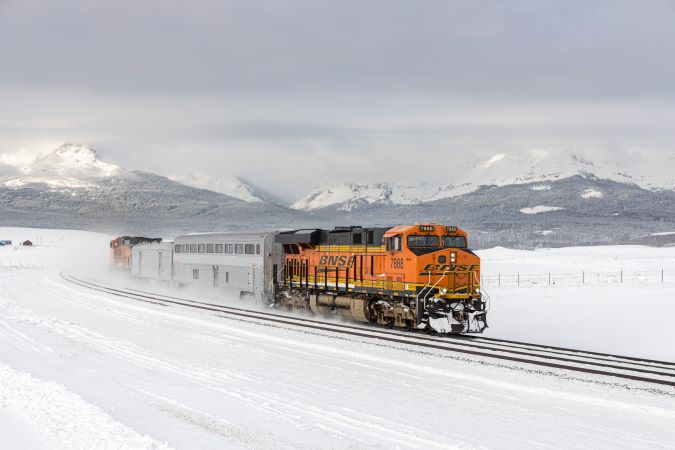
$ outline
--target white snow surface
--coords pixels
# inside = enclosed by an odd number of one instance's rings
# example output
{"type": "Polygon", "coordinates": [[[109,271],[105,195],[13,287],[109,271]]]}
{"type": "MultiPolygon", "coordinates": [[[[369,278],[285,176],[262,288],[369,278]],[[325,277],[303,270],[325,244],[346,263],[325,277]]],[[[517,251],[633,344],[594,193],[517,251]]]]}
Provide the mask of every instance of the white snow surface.
{"type": "Polygon", "coordinates": [[[556,211],[564,209],[564,208],[552,206],[540,205],[532,207],[528,207],[520,209],[519,212],[526,214],[537,214],[549,212],[556,211]]]}
{"type": "Polygon", "coordinates": [[[373,204],[378,203],[402,205],[415,204],[445,197],[445,193],[451,189],[462,189],[457,186],[449,186],[430,183],[385,183],[363,184],[349,183],[345,184],[331,184],[316,188],[306,197],[291,205],[293,209],[309,210],[316,209],[340,203],[340,210],[350,210],[361,204],[373,204]]]}
{"type": "Polygon", "coordinates": [[[31,447],[85,449],[150,449],[169,448],[167,444],[160,443],[146,436],[142,436],[128,427],[114,420],[99,408],[84,401],[80,396],[69,391],[62,385],[52,382],[45,382],[25,373],[17,371],[8,366],[0,364],[0,409],[19,424],[17,431],[4,427],[0,416],[0,429],[5,428],[2,434],[7,434],[19,444],[26,444],[23,439],[28,437],[31,447]]]}
{"type": "Polygon", "coordinates": [[[675,231],[670,231],[666,232],[663,232],[651,233],[650,236],[664,236],[671,235],[675,234],[675,231]]]}
{"type": "Polygon", "coordinates": [[[175,176],[169,177],[173,180],[183,184],[224,194],[241,200],[247,202],[265,202],[283,205],[284,201],[258,187],[250,182],[239,177],[224,175],[218,178],[201,174],[189,174],[184,176],[175,176]]]}
{"type": "MultiPolygon", "coordinates": [[[[655,187],[655,181],[643,177],[631,175],[611,161],[593,161],[570,151],[559,152],[542,149],[536,149],[520,153],[510,154],[497,153],[487,160],[472,166],[465,166],[458,162],[452,171],[452,182],[443,183],[404,183],[396,182],[331,184],[317,187],[308,195],[291,206],[296,209],[311,210],[339,204],[341,209],[350,209],[360,204],[384,203],[389,204],[411,204],[432,201],[462,195],[476,190],[483,186],[500,186],[554,181],[578,175],[588,178],[604,179],[639,185],[650,189],[655,187]]],[[[533,185],[532,190],[542,190],[551,189],[547,184],[533,185]]]]}
{"type": "Polygon", "coordinates": [[[17,188],[30,184],[41,183],[56,189],[75,189],[93,186],[98,180],[125,173],[119,166],[101,161],[97,153],[91,148],[84,145],[68,143],[37,159],[31,164],[21,169],[24,175],[6,180],[2,183],[7,187],[17,188]]]}
{"type": "MultiPolygon", "coordinates": [[[[521,367],[474,357],[410,349],[406,346],[299,330],[291,326],[276,327],[254,321],[228,319],[216,313],[136,302],[72,285],[59,277],[60,270],[90,274],[113,284],[127,282],[105,271],[109,236],[73,231],[0,228],[0,239],[38,240],[42,245],[30,248],[0,246],[0,437],[13,448],[140,448],[170,446],[174,448],[561,448],[671,448],[675,438],[675,396],[660,389],[644,389],[644,385],[596,376],[521,367]]],[[[618,353],[655,355],[672,360],[673,327],[661,326],[675,317],[674,284],[648,291],[561,290],[535,288],[493,291],[489,335],[534,340],[592,349],[610,347],[618,353]],[[627,327],[621,317],[631,317],[641,326],[627,327]],[[649,305],[636,306],[638,292],[649,305]],[[651,320],[655,329],[645,332],[644,324],[651,320]]],[[[553,254],[496,249],[481,252],[485,271],[529,263],[541,268],[553,264],[594,263],[595,247],[553,254]]],[[[618,247],[600,251],[630,262],[635,251],[618,247]]],[[[661,249],[670,259],[675,266],[675,249],[661,249]]],[[[613,264],[608,255],[602,264],[613,264]]]]}
{"type": "Polygon", "coordinates": [[[601,198],[603,197],[603,193],[596,189],[591,188],[584,190],[584,191],[581,195],[582,198],[586,199],[597,198],[601,198]]]}
{"type": "Polygon", "coordinates": [[[488,336],[610,353],[636,356],[675,362],[675,348],[667,343],[675,339],[675,331],[672,326],[675,316],[675,247],[621,246],[604,246],[527,250],[497,248],[477,251],[481,259],[482,277],[495,279],[500,273],[502,280],[514,279],[519,272],[522,282],[528,275],[540,275],[540,283],[532,284],[523,282],[519,288],[512,283],[507,286],[483,286],[491,298],[488,336]],[[615,273],[614,282],[594,281],[594,273],[615,273]],[[619,283],[620,270],[626,279],[635,278],[632,282],[619,283]],[[565,282],[569,275],[576,275],[574,282],[565,282]],[[581,284],[582,270],[586,275],[586,284],[581,284]],[[549,285],[547,281],[549,273],[555,284],[549,285]],[[662,269],[665,274],[664,283],[660,282],[662,269]]]}

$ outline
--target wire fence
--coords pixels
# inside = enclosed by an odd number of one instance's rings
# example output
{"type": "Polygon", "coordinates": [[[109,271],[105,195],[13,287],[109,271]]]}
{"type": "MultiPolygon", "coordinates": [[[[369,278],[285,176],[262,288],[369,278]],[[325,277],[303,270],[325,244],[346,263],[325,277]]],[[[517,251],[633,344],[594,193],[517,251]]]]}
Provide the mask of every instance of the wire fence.
{"type": "Polygon", "coordinates": [[[550,286],[561,285],[565,286],[578,285],[637,284],[675,284],[675,270],[669,270],[633,271],[620,269],[615,271],[597,272],[581,271],[577,272],[559,273],[550,272],[534,274],[528,273],[502,273],[481,275],[481,285],[488,287],[511,286],[550,286]]]}

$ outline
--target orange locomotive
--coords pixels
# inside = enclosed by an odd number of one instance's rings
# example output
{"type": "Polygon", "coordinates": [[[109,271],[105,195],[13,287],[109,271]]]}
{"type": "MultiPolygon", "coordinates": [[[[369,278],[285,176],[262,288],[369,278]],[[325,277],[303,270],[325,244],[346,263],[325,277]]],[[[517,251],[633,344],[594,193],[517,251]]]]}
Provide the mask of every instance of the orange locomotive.
{"type": "Polygon", "coordinates": [[[282,245],[285,259],[276,288],[276,301],[290,308],[309,309],[316,313],[327,314],[333,311],[358,321],[378,323],[389,327],[416,328],[445,333],[459,333],[482,332],[486,326],[486,304],[480,291],[480,258],[467,247],[467,233],[457,227],[432,224],[387,228],[338,227],[333,230],[298,230],[279,233],[274,241],[282,245]]]}
{"type": "Polygon", "coordinates": [[[162,238],[131,237],[133,236],[121,236],[110,241],[110,267],[117,269],[131,270],[132,262],[132,247],[140,243],[153,242],[161,242],[162,238]]]}

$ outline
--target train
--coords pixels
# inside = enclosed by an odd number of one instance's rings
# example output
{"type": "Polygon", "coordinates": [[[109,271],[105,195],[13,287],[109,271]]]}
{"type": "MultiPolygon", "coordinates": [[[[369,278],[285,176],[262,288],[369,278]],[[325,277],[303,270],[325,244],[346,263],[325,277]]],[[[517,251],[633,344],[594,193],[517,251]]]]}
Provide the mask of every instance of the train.
{"type": "Polygon", "coordinates": [[[134,278],[160,281],[177,288],[198,288],[236,298],[258,301],[273,307],[325,316],[337,316],[350,320],[375,324],[390,328],[446,334],[481,333],[487,328],[488,301],[480,286],[480,258],[469,248],[467,232],[458,227],[432,223],[378,228],[356,226],[336,227],[332,230],[304,229],[278,231],[203,233],[182,235],[169,242],[159,239],[122,237],[111,241],[111,263],[115,267],[125,266],[134,278]]]}
{"type": "Polygon", "coordinates": [[[109,260],[111,269],[126,270],[130,270],[132,263],[132,249],[135,245],[148,242],[157,243],[163,240],[160,238],[149,238],[143,237],[121,236],[110,241],[110,258],[109,260]]]}

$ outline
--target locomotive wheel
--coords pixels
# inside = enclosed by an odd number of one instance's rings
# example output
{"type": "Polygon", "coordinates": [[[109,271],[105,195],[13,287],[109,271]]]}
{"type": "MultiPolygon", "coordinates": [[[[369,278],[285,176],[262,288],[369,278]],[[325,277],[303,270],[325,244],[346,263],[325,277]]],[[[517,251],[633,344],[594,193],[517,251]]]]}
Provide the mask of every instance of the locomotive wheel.
{"type": "Polygon", "coordinates": [[[409,320],[408,319],[405,329],[405,331],[410,332],[412,331],[413,327],[413,321],[409,320]]]}
{"type": "Polygon", "coordinates": [[[392,318],[393,319],[389,319],[385,325],[385,328],[390,329],[392,329],[394,326],[394,319],[392,318]]]}

